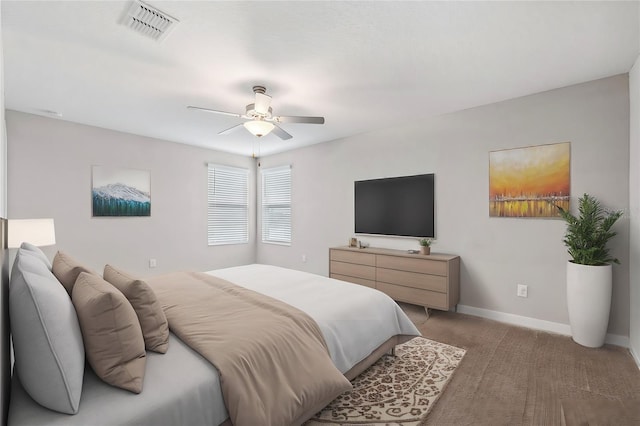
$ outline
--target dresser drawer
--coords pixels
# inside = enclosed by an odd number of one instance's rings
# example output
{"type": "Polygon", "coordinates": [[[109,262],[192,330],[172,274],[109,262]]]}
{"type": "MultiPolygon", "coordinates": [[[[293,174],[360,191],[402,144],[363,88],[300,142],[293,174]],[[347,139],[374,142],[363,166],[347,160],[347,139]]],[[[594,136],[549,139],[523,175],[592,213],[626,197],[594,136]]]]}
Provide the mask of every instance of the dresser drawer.
{"type": "Polygon", "coordinates": [[[447,292],[447,280],[445,276],[423,274],[390,269],[377,268],[376,279],[379,282],[383,282],[408,287],[445,293],[447,292]]]}
{"type": "Polygon", "coordinates": [[[378,255],[376,265],[379,268],[393,269],[397,270],[428,274],[447,276],[447,262],[428,259],[426,255],[425,258],[414,258],[395,256],[378,255]]]}
{"type": "Polygon", "coordinates": [[[375,281],[375,267],[365,265],[333,261],[333,259],[330,263],[330,273],[335,274],[365,279],[375,281]]]}
{"type": "Polygon", "coordinates": [[[330,278],[357,284],[369,287],[371,288],[375,288],[375,281],[354,277],[343,275],[331,273],[330,278]]]}
{"type": "Polygon", "coordinates": [[[422,290],[379,282],[376,282],[376,288],[385,293],[395,300],[406,302],[410,303],[444,310],[448,310],[447,297],[445,293],[435,292],[426,290],[422,290]]]}
{"type": "Polygon", "coordinates": [[[376,266],[376,255],[374,254],[342,250],[338,250],[330,249],[330,260],[335,261],[358,264],[372,266],[376,266]]]}
{"type": "Polygon", "coordinates": [[[383,292],[395,300],[401,301],[436,309],[449,310],[457,304],[459,299],[459,278],[460,258],[456,255],[437,253],[428,256],[411,254],[403,250],[398,250],[378,248],[356,249],[352,247],[329,248],[329,277],[374,288],[383,292]]]}

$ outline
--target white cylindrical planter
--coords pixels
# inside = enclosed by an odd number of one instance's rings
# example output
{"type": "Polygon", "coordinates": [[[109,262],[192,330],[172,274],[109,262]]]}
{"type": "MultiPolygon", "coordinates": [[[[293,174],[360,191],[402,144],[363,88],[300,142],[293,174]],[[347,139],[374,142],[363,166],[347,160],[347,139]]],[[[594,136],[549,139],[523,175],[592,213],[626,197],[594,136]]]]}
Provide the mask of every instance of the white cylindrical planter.
{"type": "Polygon", "coordinates": [[[568,261],[567,268],[567,298],[569,318],[573,339],[576,343],[588,347],[597,348],[604,344],[607,331],[611,304],[612,282],[612,265],[595,266],[576,264],[568,261]]]}

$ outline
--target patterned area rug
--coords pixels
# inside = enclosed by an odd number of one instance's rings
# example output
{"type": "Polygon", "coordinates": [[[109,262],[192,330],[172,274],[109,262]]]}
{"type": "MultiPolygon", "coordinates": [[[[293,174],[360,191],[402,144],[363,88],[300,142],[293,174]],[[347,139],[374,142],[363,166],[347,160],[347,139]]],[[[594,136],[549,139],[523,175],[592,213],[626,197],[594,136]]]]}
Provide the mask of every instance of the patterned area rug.
{"type": "Polygon", "coordinates": [[[418,425],[427,415],[441,394],[465,354],[465,350],[423,338],[417,337],[410,341],[396,347],[396,356],[385,355],[366,371],[352,381],[354,389],[341,395],[304,425],[306,426],[334,424],[345,425],[376,425],[385,424],[418,425]]]}

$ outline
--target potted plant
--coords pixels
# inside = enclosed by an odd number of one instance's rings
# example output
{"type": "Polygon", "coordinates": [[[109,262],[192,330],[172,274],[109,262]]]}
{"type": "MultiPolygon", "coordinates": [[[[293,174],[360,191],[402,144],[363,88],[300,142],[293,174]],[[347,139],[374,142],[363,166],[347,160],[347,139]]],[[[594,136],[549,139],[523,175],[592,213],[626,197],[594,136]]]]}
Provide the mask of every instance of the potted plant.
{"type": "Polygon", "coordinates": [[[433,240],[429,238],[424,238],[419,240],[419,243],[421,247],[421,254],[425,255],[429,255],[430,253],[430,245],[432,244],[433,240]]]}
{"type": "Polygon", "coordinates": [[[603,346],[607,330],[611,303],[612,281],[612,263],[619,264],[619,260],[610,255],[607,244],[617,233],[610,229],[622,215],[622,211],[607,211],[596,198],[585,193],[579,200],[579,216],[577,217],[557,205],[561,217],[567,222],[567,229],[563,242],[568,248],[568,252],[572,259],[567,262],[567,303],[573,341],[588,347],[598,347],[603,346]]]}

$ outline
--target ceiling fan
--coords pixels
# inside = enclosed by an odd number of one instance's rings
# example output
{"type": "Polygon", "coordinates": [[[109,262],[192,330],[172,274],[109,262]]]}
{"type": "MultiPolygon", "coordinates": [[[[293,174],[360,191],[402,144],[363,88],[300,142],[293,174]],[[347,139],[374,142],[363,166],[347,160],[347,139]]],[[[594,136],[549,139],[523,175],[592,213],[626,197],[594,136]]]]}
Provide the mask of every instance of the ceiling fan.
{"type": "Polygon", "coordinates": [[[297,123],[324,124],[325,120],[324,117],[286,116],[273,116],[270,105],[272,97],[267,95],[265,86],[253,86],[253,91],[255,94],[255,103],[247,104],[245,114],[240,114],[228,112],[193,106],[187,106],[187,108],[199,110],[207,112],[232,116],[249,120],[217,133],[221,135],[229,133],[240,126],[244,126],[249,132],[258,137],[261,137],[272,132],[284,141],[293,137],[275,123],[297,123]]]}

